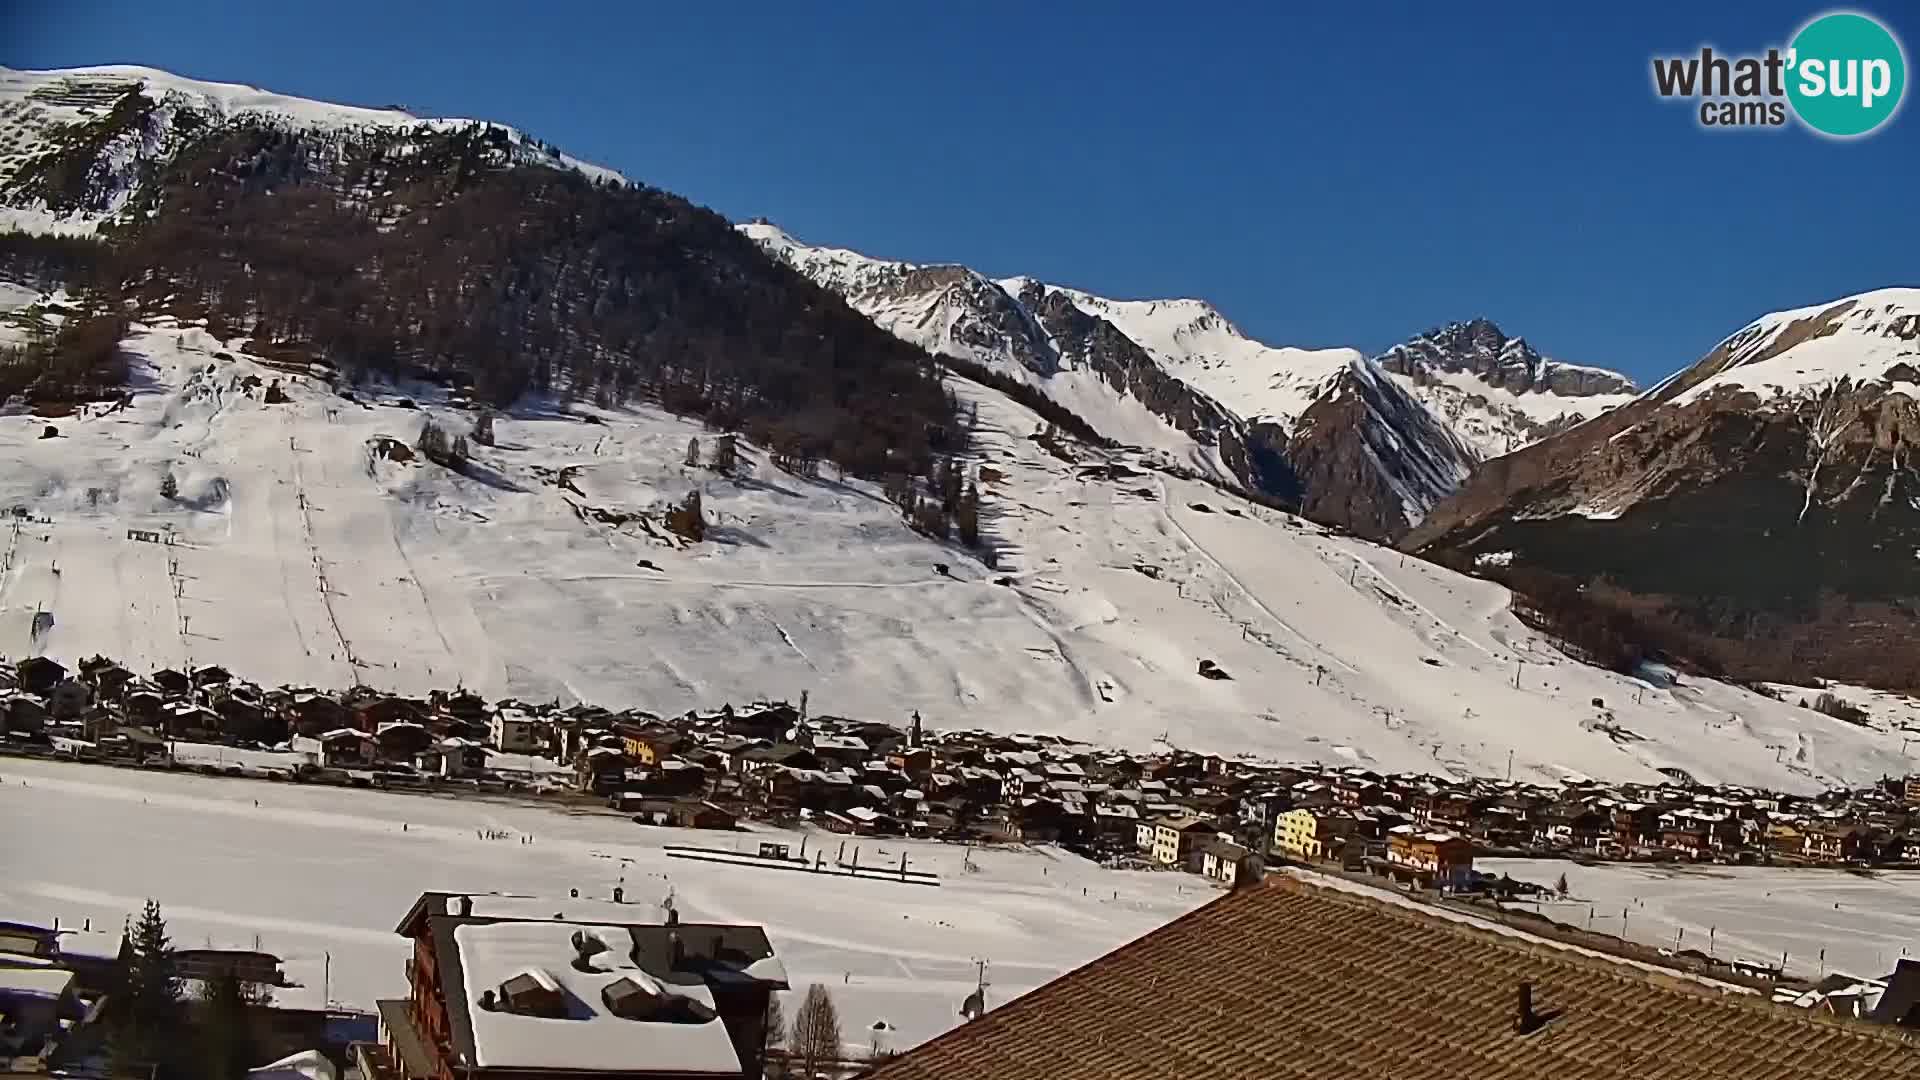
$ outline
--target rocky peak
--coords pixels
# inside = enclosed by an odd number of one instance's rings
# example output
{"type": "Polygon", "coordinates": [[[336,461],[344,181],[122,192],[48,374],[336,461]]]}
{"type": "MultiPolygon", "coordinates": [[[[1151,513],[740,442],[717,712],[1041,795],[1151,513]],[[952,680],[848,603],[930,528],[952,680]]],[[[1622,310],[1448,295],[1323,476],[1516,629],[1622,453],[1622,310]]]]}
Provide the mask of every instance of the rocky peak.
{"type": "Polygon", "coordinates": [[[1517,394],[1534,392],[1576,397],[1635,392],[1633,382],[1615,372],[1547,360],[1522,337],[1510,337],[1490,319],[1477,317],[1464,322],[1454,322],[1432,329],[1386,351],[1377,359],[1383,368],[1418,382],[1431,380],[1436,373],[1467,373],[1491,387],[1517,394]]]}

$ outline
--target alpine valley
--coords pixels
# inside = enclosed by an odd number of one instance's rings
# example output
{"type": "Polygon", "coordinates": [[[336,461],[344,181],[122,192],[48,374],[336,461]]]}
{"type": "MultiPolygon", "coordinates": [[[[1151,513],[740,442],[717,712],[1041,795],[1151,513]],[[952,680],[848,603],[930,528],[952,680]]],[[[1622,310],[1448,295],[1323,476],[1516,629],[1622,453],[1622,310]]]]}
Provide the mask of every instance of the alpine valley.
{"type": "Polygon", "coordinates": [[[1916,627],[1915,294],[1897,289],[1763,318],[1644,395],[1620,374],[1555,361],[1483,318],[1432,329],[1380,354],[1256,342],[1205,301],[1105,299],[1058,283],[897,262],[802,242],[767,222],[735,223],[499,124],[343,106],[121,67],[0,74],[0,320],[0,655],[109,656],[140,669],[219,663],[264,682],[579,700],[672,713],[765,695],[864,718],[1054,734],[1091,742],[1538,779],[1673,777],[1808,790],[1905,771],[1902,700],[1844,687],[1866,719],[1851,723],[1731,680],[1912,682],[1920,672],[1867,662],[1916,627]]]}

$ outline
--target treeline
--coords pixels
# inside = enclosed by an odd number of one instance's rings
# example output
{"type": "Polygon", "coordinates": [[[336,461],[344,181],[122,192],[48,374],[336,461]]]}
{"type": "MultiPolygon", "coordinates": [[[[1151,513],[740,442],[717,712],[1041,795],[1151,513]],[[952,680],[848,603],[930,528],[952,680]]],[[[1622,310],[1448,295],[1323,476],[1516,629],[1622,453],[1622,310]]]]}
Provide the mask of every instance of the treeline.
{"type": "Polygon", "coordinates": [[[249,331],[266,347],[321,356],[351,377],[410,375],[470,386],[480,400],[502,406],[531,391],[606,405],[645,400],[742,434],[803,470],[824,459],[865,478],[926,471],[934,458],[960,449],[963,433],[932,357],[880,330],[835,297],[769,257],[718,215],[659,190],[593,182],[573,171],[514,166],[504,130],[484,127],[327,136],[245,127],[210,132],[166,163],[136,197],[135,225],[117,238],[118,277],[141,308],[207,320],[215,333],[249,331]]]}
{"type": "Polygon", "coordinates": [[[1575,579],[1525,567],[1502,569],[1492,576],[1513,591],[1512,611],[1525,623],[1557,639],[1567,653],[1587,663],[1626,674],[1633,674],[1645,662],[1660,658],[1664,652],[1652,643],[1656,638],[1671,637],[1636,613],[1601,600],[1575,579]]]}
{"type": "Polygon", "coordinates": [[[110,248],[104,241],[93,237],[58,236],[0,230],[0,280],[28,286],[48,292],[63,286],[73,291],[91,290],[98,285],[101,273],[110,267],[110,248]]]}

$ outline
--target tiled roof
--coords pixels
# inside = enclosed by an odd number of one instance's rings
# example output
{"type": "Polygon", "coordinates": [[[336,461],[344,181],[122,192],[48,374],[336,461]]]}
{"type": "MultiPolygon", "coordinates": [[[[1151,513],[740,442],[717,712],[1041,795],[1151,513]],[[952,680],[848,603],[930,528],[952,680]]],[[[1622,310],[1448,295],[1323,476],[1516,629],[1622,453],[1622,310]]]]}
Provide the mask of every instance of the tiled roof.
{"type": "Polygon", "coordinates": [[[1538,1080],[1882,1080],[1920,1077],[1920,1046],[1895,1029],[1823,1019],[1681,977],[1660,974],[1311,884],[1277,880],[1229,895],[872,1071],[873,1080],[1538,1080]],[[1533,1009],[1553,1018],[1529,1035],[1516,1031],[1520,983],[1531,983],[1533,1009]]]}

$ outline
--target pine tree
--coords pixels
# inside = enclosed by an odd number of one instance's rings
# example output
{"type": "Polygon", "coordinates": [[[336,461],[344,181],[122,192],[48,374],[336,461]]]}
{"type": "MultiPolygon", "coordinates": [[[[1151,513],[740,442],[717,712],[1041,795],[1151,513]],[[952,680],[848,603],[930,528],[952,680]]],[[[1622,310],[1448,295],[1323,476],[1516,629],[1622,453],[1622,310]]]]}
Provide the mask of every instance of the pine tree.
{"type": "Polygon", "coordinates": [[[178,486],[177,479],[169,469],[163,476],[159,489],[159,494],[164,498],[170,500],[176,499],[178,495],[178,486]]]}
{"type": "Polygon", "coordinates": [[[257,1051],[248,1013],[247,993],[237,976],[229,972],[203,984],[199,1013],[202,1075],[209,1080],[241,1080],[256,1061],[257,1051]]]}
{"type": "Polygon", "coordinates": [[[815,983],[809,987],[793,1023],[789,1049],[790,1058],[800,1064],[803,1076],[812,1077],[825,1065],[838,1060],[841,1053],[841,1040],[837,1011],[829,993],[823,985],[815,983]]]}
{"type": "Polygon", "coordinates": [[[171,945],[159,905],[149,899],[131,934],[130,957],[117,1017],[112,1032],[112,1057],[124,1063],[152,1063],[173,1046],[180,1025],[182,982],[175,967],[171,945]]]}
{"type": "Polygon", "coordinates": [[[490,412],[484,412],[476,419],[472,435],[473,442],[485,446],[494,446],[494,437],[493,430],[494,414],[490,412]]]}
{"type": "Polygon", "coordinates": [[[699,441],[697,437],[690,437],[688,445],[684,464],[690,468],[697,468],[701,463],[701,454],[699,441]]]}
{"type": "Polygon", "coordinates": [[[955,524],[960,542],[969,547],[978,547],[980,542],[978,514],[979,510],[979,494],[977,485],[970,483],[959,498],[955,512],[955,524]]]}
{"type": "Polygon", "coordinates": [[[1555,890],[1558,896],[1563,899],[1569,895],[1570,891],[1570,885],[1566,876],[1563,872],[1559,877],[1555,886],[1555,890]]]}
{"type": "Polygon", "coordinates": [[[432,462],[443,464],[449,460],[450,448],[449,441],[445,431],[435,421],[428,419],[424,425],[415,447],[432,462]]]}
{"type": "Polygon", "coordinates": [[[723,474],[729,474],[737,467],[738,457],[735,435],[730,434],[720,435],[716,441],[710,464],[711,468],[723,474]]]}

